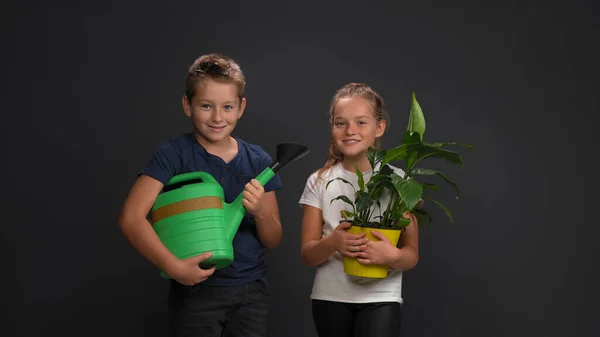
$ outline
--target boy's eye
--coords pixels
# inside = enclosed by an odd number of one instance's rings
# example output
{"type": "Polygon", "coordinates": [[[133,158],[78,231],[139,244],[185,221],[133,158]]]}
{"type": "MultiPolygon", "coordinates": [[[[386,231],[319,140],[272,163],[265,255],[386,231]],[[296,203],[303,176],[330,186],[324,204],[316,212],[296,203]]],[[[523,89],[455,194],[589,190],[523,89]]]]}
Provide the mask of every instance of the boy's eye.
{"type": "Polygon", "coordinates": [[[224,108],[224,109],[228,111],[234,108],[232,107],[234,106],[229,105],[225,105],[224,108]]]}
{"type": "Polygon", "coordinates": [[[211,107],[211,105],[209,104],[202,104],[199,106],[203,109],[210,109],[211,107]]]}
{"type": "Polygon", "coordinates": [[[363,125],[367,124],[366,121],[359,121],[358,123],[359,125],[363,125]]]}

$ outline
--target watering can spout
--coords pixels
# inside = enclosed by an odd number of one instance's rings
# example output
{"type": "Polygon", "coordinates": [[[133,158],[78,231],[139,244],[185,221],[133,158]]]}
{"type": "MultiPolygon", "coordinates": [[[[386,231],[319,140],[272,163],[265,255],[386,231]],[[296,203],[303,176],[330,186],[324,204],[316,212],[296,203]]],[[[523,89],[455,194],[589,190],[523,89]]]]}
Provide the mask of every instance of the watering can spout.
{"type": "MultiPolygon", "coordinates": [[[[282,168],[286,165],[302,157],[308,153],[308,148],[304,145],[293,143],[283,143],[277,145],[276,152],[276,160],[268,167],[263,170],[255,179],[264,187],[275,175],[282,168]]],[[[232,203],[224,203],[225,222],[227,230],[227,239],[233,242],[233,239],[238,230],[246,210],[242,203],[243,197],[242,191],[232,203]]]]}

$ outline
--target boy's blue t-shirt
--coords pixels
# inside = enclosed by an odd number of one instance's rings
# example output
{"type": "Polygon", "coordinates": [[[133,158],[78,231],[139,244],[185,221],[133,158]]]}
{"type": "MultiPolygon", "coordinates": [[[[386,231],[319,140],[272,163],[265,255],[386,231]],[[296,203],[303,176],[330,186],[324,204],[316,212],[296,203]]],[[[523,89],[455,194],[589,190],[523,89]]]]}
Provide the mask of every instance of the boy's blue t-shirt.
{"type": "MultiPolygon", "coordinates": [[[[230,204],[244,189],[246,184],[254,178],[266,168],[272,164],[272,159],[260,146],[248,143],[236,137],[238,145],[238,153],[229,163],[225,163],[220,157],[208,153],[203,146],[199,144],[193,133],[187,133],[168,141],[160,146],[144,169],[139,173],[147,175],[165,184],[172,177],[178,174],[197,171],[203,171],[212,175],[223,187],[226,202],[230,204]]],[[[247,211],[233,240],[234,260],[230,266],[218,270],[203,283],[208,285],[225,286],[236,286],[257,280],[266,274],[266,265],[264,261],[264,247],[258,239],[254,217],[247,211]]],[[[264,186],[265,192],[273,191],[282,188],[281,177],[277,174],[264,186]]]]}

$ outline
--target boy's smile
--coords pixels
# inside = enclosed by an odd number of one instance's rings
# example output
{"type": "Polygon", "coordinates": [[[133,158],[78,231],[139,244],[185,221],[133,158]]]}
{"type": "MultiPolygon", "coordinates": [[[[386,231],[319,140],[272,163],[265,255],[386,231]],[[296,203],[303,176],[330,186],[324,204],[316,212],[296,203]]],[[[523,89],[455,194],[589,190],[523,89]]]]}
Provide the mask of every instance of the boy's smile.
{"type": "Polygon", "coordinates": [[[196,86],[196,93],[190,103],[184,95],[183,101],[184,109],[187,116],[191,118],[200,142],[203,146],[208,147],[230,143],[230,135],[234,129],[245,108],[246,102],[245,98],[239,98],[238,91],[236,85],[232,83],[217,81],[211,79],[207,79],[196,86]]]}

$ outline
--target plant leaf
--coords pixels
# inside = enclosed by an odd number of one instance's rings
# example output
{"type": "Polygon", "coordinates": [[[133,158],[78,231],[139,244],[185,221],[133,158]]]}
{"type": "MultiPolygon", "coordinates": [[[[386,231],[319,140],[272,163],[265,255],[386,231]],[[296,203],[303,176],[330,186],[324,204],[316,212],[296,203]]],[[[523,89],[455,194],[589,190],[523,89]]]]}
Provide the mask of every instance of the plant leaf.
{"type": "Polygon", "coordinates": [[[374,171],[379,163],[381,162],[386,154],[387,150],[381,149],[382,150],[377,150],[371,147],[370,146],[367,152],[367,157],[371,166],[372,170],[374,171]]]}
{"type": "Polygon", "coordinates": [[[348,218],[352,218],[356,215],[353,212],[345,210],[341,210],[341,215],[344,219],[348,220],[348,218]]]}
{"type": "Polygon", "coordinates": [[[330,206],[334,201],[338,200],[341,200],[350,205],[354,208],[354,203],[345,195],[341,195],[337,197],[332,199],[330,202],[330,206]]]}
{"type": "Polygon", "coordinates": [[[374,203],[374,202],[371,198],[371,197],[368,192],[362,191],[358,191],[356,194],[355,202],[356,208],[356,213],[360,214],[370,208],[374,203]]]}
{"type": "Polygon", "coordinates": [[[409,116],[409,120],[407,129],[410,133],[417,132],[420,136],[421,141],[425,133],[426,125],[424,115],[422,110],[416,98],[416,94],[413,92],[411,100],[411,107],[409,116]]]}
{"type": "MultiPolygon", "coordinates": [[[[444,159],[450,162],[461,165],[462,168],[464,165],[462,158],[458,152],[443,149],[426,143],[422,143],[419,149],[418,157],[414,164],[428,157],[432,157],[437,158],[444,159]]],[[[411,170],[413,168],[407,166],[407,169],[411,170]]]]}
{"type": "Polygon", "coordinates": [[[410,219],[408,219],[402,216],[401,216],[397,219],[397,223],[392,227],[397,228],[404,228],[410,224],[410,219]]]}
{"type": "Polygon", "coordinates": [[[422,183],[423,188],[435,191],[439,191],[440,190],[438,185],[436,184],[432,184],[422,183]]]}
{"type": "Polygon", "coordinates": [[[472,145],[463,143],[455,142],[436,142],[431,144],[431,145],[437,147],[454,146],[458,146],[466,148],[476,153],[478,153],[478,152],[472,145]]]}
{"type": "Polygon", "coordinates": [[[444,173],[436,170],[420,168],[416,168],[412,171],[414,176],[423,175],[435,175],[440,177],[444,180],[455,189],[457,194],[456,198],[458,199],[460,195],[460,193],[458,185],[453,181],[444,173]]]}
{"type": "Polygon", "coordinates": [[[355,188],[353,184],[346,180],[340,177],[337,177],[327,182],[326,186],[326,190],[328,188],[329,184],[337,180],[341,181],[350,185],[355,191],[355,188]]]}
{"type": "Polygon", "coordinates": [[[420,228],[425,228],[429,227],[432,223],[432,218],[430,214],[423,208],[415,208],[412,213],[414,214],[417,219],[418,224],[420,228]]]}
{"type": "Polygon", "coordinates": [[[452,224],[454,224],[454,221],[451,213],[449,209],[441,203],[435,199],[431,197],[427,196],[423,196],[426,198],[432,201],[437,205],[445,212],[449,219],[452,224]]]}
{"type": "Polygon", "coordinates": [[[363,174],[360,170],[358,166],[359,165],[355,165],[355,170],[358,177],[358,181],[359,189],[360,191],[364,191],[364,187],[365,187],[363,174]]]}
{"type": "Polygon", "coordinates": [[[415,180],[405,179],[397,175],[392,175],[392,181],[394,185],[398,191],[405,205],[408,210],[412,210],[416,205],[419,201],[423,193],[423,189],[422,184],[415,180]]]}

